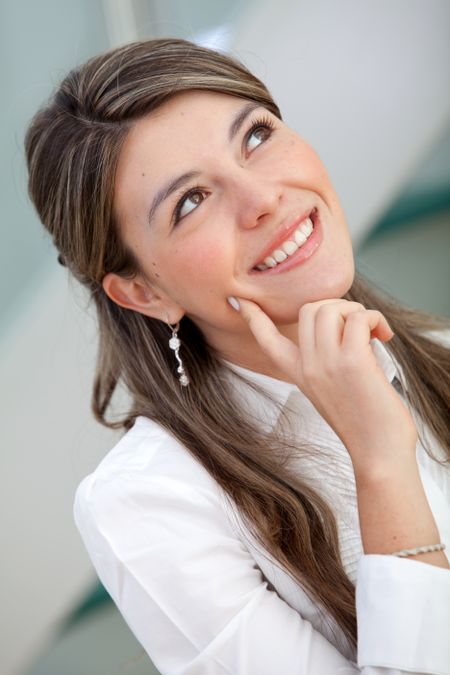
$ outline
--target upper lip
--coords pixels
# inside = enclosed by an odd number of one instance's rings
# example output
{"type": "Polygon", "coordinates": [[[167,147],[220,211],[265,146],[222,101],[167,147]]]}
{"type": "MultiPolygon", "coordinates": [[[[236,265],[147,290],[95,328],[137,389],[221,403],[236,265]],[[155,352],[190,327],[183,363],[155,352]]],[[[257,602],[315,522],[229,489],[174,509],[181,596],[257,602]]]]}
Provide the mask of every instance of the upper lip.
{"type": "Polygon", "coordinates": [[[310,207],[309,209],[303,212],[304,213],[293,220],[286,219],[280,226],[272,238],[260,253],[252,266],[252,269],[263,262],[265,258],[289,238],[298,227],[299,224],[308,217],[316,207],[310,207]]]}

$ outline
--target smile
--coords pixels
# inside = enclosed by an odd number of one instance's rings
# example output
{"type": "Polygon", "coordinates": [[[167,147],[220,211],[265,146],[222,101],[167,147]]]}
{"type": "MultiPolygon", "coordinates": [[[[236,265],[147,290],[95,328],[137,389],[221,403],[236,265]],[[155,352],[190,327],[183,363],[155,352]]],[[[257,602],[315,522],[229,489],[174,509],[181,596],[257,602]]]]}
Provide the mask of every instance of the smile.
{"type": "Polygon", "coordinates": [[[252,272],[262,273],[280,268],[287,269],[297,264],[310,257],[320,244],[322,239],[322,233],[319,221],[317,208],[314,208],[307,217],[303,219],[289,235],[261,261],[254,266],[252,272]]]}

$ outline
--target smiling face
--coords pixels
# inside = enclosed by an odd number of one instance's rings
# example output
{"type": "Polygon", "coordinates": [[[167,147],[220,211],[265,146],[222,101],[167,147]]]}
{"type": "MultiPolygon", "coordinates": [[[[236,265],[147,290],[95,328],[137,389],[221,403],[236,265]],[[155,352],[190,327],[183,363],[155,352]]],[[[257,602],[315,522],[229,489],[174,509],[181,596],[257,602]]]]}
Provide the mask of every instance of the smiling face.
{"type": "Polygon", "coordinates": [[[302,138],[266,109],[245,99],[214,92],[191,91],[178,94],[150,115],[137,121],[127,136],[120,155],[115,184],[114,207],[123,241],[134,253],[147,277],[147,285],[106,274],[104,290],[118,303],[173,324],[186,314],[199,326],[208,341],[230,360],[252,367],[261,356],[247,325],[226,301],[228,296],[247,298],[259,304],[284,333],[295,339],[298,310],[304,303],[322,299],[342,297],[351,286],[354,274],[354,263],[351,243],[345,218],[336,194],[318,155],[302,138]],[[302,247],[274,267],[272,261],[294,250],[294,246],[284,248],[286,242],[302,243],[301,235],[296,235],[302,220],[313,211],[314,231],[302,247]],[[190,172],[164,200],[164,189],[176,179],[190,172]],[[264,266],[263,260],[273,267],[257,270],[256,265],[264,266]]]}

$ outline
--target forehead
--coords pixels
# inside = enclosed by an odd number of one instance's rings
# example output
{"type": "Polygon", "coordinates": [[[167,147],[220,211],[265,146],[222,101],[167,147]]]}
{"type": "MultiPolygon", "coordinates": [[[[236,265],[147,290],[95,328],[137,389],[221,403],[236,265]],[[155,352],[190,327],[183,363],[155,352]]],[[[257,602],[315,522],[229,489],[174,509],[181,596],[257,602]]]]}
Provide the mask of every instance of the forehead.
{"type": "Polygon", "coordinates": [[[227,121],[232,113],[250,101],[246,99],[217,92],[195,90],[177,94],[150,113],[137,121],[133,126],[127,138],[126,144],[129,145],[135,141],[137,136],[142,137],[143,133],[149,137],[159,138],[162,131],[168,132],[165,140],[171,139],[169,134],[176,134],[178,130],[182,131],[185,126],[199,123],[206,124],[211,127],[217,126],[227,121]]]}
{"type": "Polygon", "coordinates": [[[246,99],[216,92],[205,92],[196,90],[178,94],[147,115],[135,122],[128,133],[121,150],[117,174],[121,174],[124,168],[134,164],[136,170],[145,164],[147,171],[157,163],[158,171],[162,170],[166,160],[172,160],[171,149],[175,146],[178,158],[184,149],[191,149],[200,139],[211,138],[211,134],[216,138],[226,140],[225,131],[234,112],[250,101],[246,99]]]}

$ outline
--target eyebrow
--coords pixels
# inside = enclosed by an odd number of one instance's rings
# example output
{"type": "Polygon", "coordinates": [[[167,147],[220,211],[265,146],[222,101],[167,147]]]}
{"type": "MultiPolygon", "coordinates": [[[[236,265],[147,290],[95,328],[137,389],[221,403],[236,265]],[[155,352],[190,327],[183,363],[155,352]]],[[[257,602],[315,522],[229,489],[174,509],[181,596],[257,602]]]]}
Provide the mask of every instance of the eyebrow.
{"type": "MultiPolygon", "coordinates": [[[[149,225],[151,225],[156,211],[161,204],[174,192],[176,191],[186,183],[199,176],[201,172],[197,170],[192,170],[181,175],[171,180],[157,192],[152,202],[149,210],[147,219],[149,225]]],[[[252,101],[239,110],[232,120],[228,133],[228,139],[230,143],[233,140],[239,131],[247,117],[262,104],[252,101]]]]}

